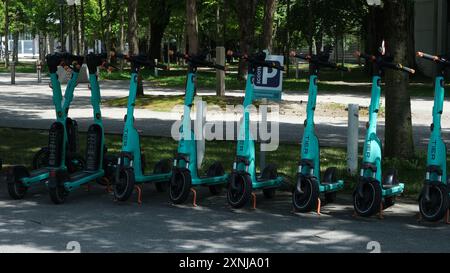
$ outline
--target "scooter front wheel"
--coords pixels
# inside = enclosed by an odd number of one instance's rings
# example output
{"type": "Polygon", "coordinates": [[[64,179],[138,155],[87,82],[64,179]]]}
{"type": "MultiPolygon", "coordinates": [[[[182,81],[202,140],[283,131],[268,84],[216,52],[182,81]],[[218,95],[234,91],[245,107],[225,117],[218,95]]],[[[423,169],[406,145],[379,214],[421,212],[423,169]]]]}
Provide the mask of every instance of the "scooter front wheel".
{"type": "Polygon", "coordinates": [[[30,176],[28,171],[25,167],[21,166],[15,166],[8,170],[7,177],[7,184],[8,192],[11,198],[17,200],[23,199],[25,196],[28,189],[28,187],[23,184],[20,180],[25,177],[26,177],[30,176]]]}
{"type": "Polygon", "coordinates": [[[419,206],[421,215],[424,220],[431,222],[435,222],[439,221],[443,219],[449,207],[449,201],[448,190],[446,185],[441,184],[439,185],[426,185],[424,188],[419,199],[419,206]],[[428,196],[426,193],[426,187],[428,187],[428,196]]]}
{"type": "Polygon", "coordinates": [[[382,191],[381,186],[376,180],[372,180],[363,183],[359,183],[356,190],[353,195],[353,203],[355,212],[360,216],[365,217],[369,217],[379,212],[381,207],[382,197],[382,191]]]}
{"type": "Polygon", "coordinates": [[[181,204],[185,203],[189,195],[192,184],[192,180],[190,172],[188,169],[184,169],[174,168],[170,182],[169,193],[170,200],[175,204],[181,204]]]}
{"type": "Polygon", "coordinates": [[[119,172],[118,176],[116,178],[114,188],[114,196],[116,200],[121,201],[127,201],[130,197],[133,192],[134,188],[135,182],[134,170],[131,168],[122,168],[119,172]]]}
{"type": "Polygon", "coordinates": [[[50,196],[51,201],[55,204],[64,204],[69,193],[65,188],[63,183],[61,182],[59,178],[60,174],[58,174],[54,177],[50,176],[49,181],[49,186],[48,188],[50,196]]]}
{"type": "Polygon", "coordinates": [[[234,208],[238,209],[243,207],[249,202],[253,190],[252,187],[252,183],[251,179],[249,175],[245,173],[233,173],[231,179],[228,190],[227,195],[227,200],[230,205],[234,208]]]}
{"type": "Polygon", "coordinates": [[[299,212],[304,213],[310,212],[318,207],[318,201],[320,196],[320,192],[319,187],[317,180],[313,177],[306,177],[301,175],[298,177],[296,189],[295,187],[292,197],[292,200],[295,211],[299,212]]]}

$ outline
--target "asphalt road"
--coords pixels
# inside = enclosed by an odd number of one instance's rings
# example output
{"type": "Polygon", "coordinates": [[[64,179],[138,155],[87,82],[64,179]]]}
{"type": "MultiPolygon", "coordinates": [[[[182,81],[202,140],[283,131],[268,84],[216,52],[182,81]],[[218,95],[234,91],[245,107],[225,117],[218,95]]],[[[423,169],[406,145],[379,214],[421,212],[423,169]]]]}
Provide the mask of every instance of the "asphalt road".
{"type": "Polygon", "coordinates": [[[384,221],[377,218],[361,219],[352,217],[352,207],[348,196],[340,196],[337,204],[323,207],[323,215],[319,216],[315,213],[300,215],[291,212],[290,195],[282,192],[273,200],[266,200],[258,193],[258,210],[247,208],[239,211],[233,210],[227,206],[225,196],[211,197],[205,189],[200,189],[198,202],[200,206],[195,208],[191,205],[175,206],[169,203],[167,194],[158,194],[152,185],[144,187],[143,204],[139,205],[135,202],[117,203],[112,200],[112,196],[99,186],[95,186],[88,192],[81,190],[71,193],[66,204],[58,206],[52,204],[44,187],[39,186],[31,190],[25,201],[11,201],[7,196],[3,182],[0,189],[0,252],[65,252],[72,245],[79,246],[81,252],[291,252],[318,252],[322,253],[345,252],[357,252],[366,253],[372,250],[371,245],[379,246],[381,252],[450,252],[449,236],[450,228],[444,224],[429,224],[419,223],[416,218],[418,209],[416,204],[407,200],[403,201],[386,211],[384,221]]]}

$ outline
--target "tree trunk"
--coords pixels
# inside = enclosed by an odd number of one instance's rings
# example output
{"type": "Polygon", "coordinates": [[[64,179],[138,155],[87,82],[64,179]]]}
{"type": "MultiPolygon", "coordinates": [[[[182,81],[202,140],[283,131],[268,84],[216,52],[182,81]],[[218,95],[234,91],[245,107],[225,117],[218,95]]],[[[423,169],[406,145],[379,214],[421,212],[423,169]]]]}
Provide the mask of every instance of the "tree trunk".
{"type": "Polygon", "coordinates": [[[186,0],[186,25],[188,40],[189,54],[197,54],[199,50],[198,31],[197,9],[196,4],[196,0],[186,0]]]}
{"type": "Polygon", "coordinates": [[[166,28],[169,23],[171,15],[171,9],[168,4],[167,0],[158,0],[155,6],[149,6],[150,10],[154,12],[156,7],[158,16],[159,17],[151,16],[150,20],[151,20],[150,26],[151,30],[150,47],[150,55],[152,59],[157,59],[163,62],[162,49],[161,45],[163,36],[166,28]]]}
{"type": "Polygon", "coordinates": [[[18,56],[19,38],[19,33],[16,29],[13,35],[13,60],[17,65],[18,61],[18,56]]]}
{"type": "MultiPolygon", "coordinates": [[[[138,25],[137,16],[137,12],[138,0],[128,0],[128,32],[129,54],[132,55],[138,55],[139,53],[138,33],[137,31],[138,25]]],[[[141,73],[139,73],[138,78],[137,96],[142,96],[144,95],[143,90],[142,78],[141,73]]]]}
{"type": "Polygon", "coordinates": [[[81,43],[82,54],[87,54],[86,40],[85,37],[85,15],[84,10],[85,0],[81,0],[80,3],[80,33],[81,39],[80,37],[81,43]]]}
{"type": "MultiPolygon", "coordinates": [[[[105,43],[105,26],[103,12],[103,2],[102,0],[98,0],[99,9],[100,17],[100,26],[101,28],[100,33],[100,37],[102,42],[102,46],[103,48],[103,43],[105,43]]],[[[103,52],[101,48],[99,53],[103,52]]]]}
{"type": "Polygon", "coordinates": [[[107,21],[107,29],[105,37],[105,41],[107,57],[108,63],[110,60],[112,47],[111,34],[112,29],[111,20],[112,20],[111,15],[111,5],[110,1],[112,0],[105,0],[105,4],[107,21]]]}
{"type": "Polygon", "coordinates": [[[263,31],[262,38],[262,49],[268,49],[270,53],[272,50],[273,24],[274,14],[276,7],[277,1],[275,0],[265,0],[264,17],[263,31]]]}
{"type": "MultiPolygon", "coordinates": [[[[257,0],[245,0],[247,1],[236,0],[237,14],[239,23],[240,45],[240,50],[242,54],[247,54],[251,53],[253,47],[255,27],[254,19],[255,17],[257,0]]],[[[241,61],[239,65],[239,77],[242,79],[246,77],[248,70],[247,64],[241,61]]]]}
{"type": "Polygon", "coordinates": [[[5,0],[5,8],[4,6],[5,12],[5,48],[4,46],[5,52],[5,66],[6,68],[9,67],[9,27],[9,0],[5,0]]]}
{"type": "MultiPolygon", "coordinates": [[[[119,49],[120,53],[124,53],[125,47],[125,30],[124,26],[125,22],[125,16],[124,12],[121,12],[120,19],[120,38],[119,49]]],[[[124,63],[124,59],[120,59],[120,70],[123,70],[124,63]]]]}
{"type": "MultiPolygon", "coordinates": [[[[377,7],[369,7],[369,12],[367,16],[366,27],[366,31],[363,31],[363,33],[367,33],[365,39],[366,43],[365,48],[366,53],[371,54],[376,54],[384,38],[384,24],[385,26],[384,18],[384,14],[382,9],[377,7]]],[[[365,67],[366,73],[371,76],[373,73],[373,66],[370,61],[366,60],[365,67]]]]}
{"type": "Polygon", "coordinates": [[[76,48],[76,54],[79,55],[80,55],[79,35],[79,22],[78,13],[76,5],[73,5],[73,14],[74,22],[73,27],[74,37],[76,48]]]}
{"type": "MultiPolygon", "coordinates": [[[[385,153],[387,157],[406,159],[414,157],[414,146],[412,130],[412,124],[410,95],[408,91],[409,75],[405,72],[390,70],[386,70],[386,116],[385,139],[385,153]]],[[[386,21],[386,26],[396,26],[389,28],[385,28],[387,36],[386,39],[386,52],[394,57],[395,62],[406,64],[408,60],[407,52],[408,46],[408,31],[409,25],[407,17],[408,0],[392,0],[390,1],[385,1],[384,9],[386,21]]]]}
{"type": "Polygon", "coordinates": [[[286,3],[287,14],[286,14],[285,33],[284,50],[284,54],[286,57],[286,62],[287,66],[286,77],[289,78],[290,76],[290,62],[291,58],[289,57],[290,43],[290,35],[289,26],[287,22],[289,22],[291,15],[290,17],[290,12],[291,0],[287,0],[286,3]]]}
{"type": "Polygon", "coordinates": [[[408,1],[407,5],[407,9],[408,31],[408,63],[409,67],[414,68],[416,67],[416,60],[415,39],[415,33],[414,29],[415,19],[415,1],[408,1]]]}

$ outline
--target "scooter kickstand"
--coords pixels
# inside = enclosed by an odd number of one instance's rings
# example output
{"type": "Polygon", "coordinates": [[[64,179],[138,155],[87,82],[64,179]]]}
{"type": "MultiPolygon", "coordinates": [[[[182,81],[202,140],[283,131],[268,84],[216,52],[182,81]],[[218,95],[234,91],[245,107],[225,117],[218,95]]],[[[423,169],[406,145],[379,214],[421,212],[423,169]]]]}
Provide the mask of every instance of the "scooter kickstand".
{"type": "Polygon", "coordinates": [[[256,210],[256,203],[257,205],[256,200],[256,194],[254,193],[251,194],[252,198],[252,209],[256,210]]]}
{"type": "Polygon", "coordinates": [[[321,214],[321,200],[322,199],[318,198],[318,202],[317,213],[320,217],[321,214]]]}
{"type": "Polygon", "coordinates": [[[137,202],[140,205],[142,205],[142,189],[140,185],[135,185],[135,190],[136,190],[138,195],[137,202]]]}
{"type": "Polygon", "coordinates": [[[384,219],[383,211],[384,207],[383,209],[383,205],[381,202],[380,206],[380,210],[378,216],[379,219],[382,220],[384,219]]]}
{"type": "Polygon", "coordinates": [[[190,190],[193,194],[193,201],[192,203],[193,207],[197,207],[198,206],[196,200],[197,202],[197,193],[195,189],[193,188],[190,189],[190,190]]]}
{"type": "Polygon", "coordinates": [[[111,193],[113,192],[111,186],[110,182],[108,178],[102,178],[106,183],[106,189],[107,193],[111,193]]]}
{"type": "Polygon", "coordinates": [[[446,219],[446,224],[449,225],[450,225],[450,209],[447,210],[446,219]]]}

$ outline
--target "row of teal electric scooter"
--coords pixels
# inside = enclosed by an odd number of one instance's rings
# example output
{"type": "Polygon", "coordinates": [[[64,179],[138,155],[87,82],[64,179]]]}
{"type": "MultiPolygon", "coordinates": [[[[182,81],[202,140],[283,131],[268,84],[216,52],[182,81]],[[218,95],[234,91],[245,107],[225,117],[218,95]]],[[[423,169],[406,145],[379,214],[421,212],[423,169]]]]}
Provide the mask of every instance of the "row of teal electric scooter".
{"type": "MultiPolygon", "coordinates": [[[[23,166],[13,166],[5,170],[8,192],[13,199],[23,199],[29,187],[41,183],[46,183],[52,201],[56,204],[63,204],[71,192],[93,181],[105,186],[108,191],[112,192],[116,201],[126,202],[136,190],[140,203],[143,184],[153,183],[160,193],[168,190],[170,199],[174,204],[184,204],[193,193],[193,204],[196,205],[197,187],[206,186],[213,195],[220,194],[225,187],[229,205],[234,208],[242,208],[251,202],[256,209],[256,190],[261,190],[266,198],[273,198],[277,189],[283,185],[285,179],[278,174],[276,165],[269,164],[258,174],[255,157],[255,141],[250,132],[250,107],[255,101],[253,83],[257,69],[264,68],[280,70],[285,69],[277,62],[267,61],[265,52],[249,55],[229,51],[227,55],[247,63],[249,68],[243,105],[244,113],[237,143],[237,154],[230,174],[225,173],[223,165],[219,162],[212,164],[203,176],[199,170],[195,132],[191,128],[191,113],[196,93],[196,76],[198,68],[226,69],[222,66],[206,61],[206,54],[192,55],[175,53],[176,57],[184,59],[188,65],[183,118],[179,129],[180,137],[176,156],[172,159],[163,159],[155,165],[152,174],[145,171],[145,157],[141,151],[140,136],[135,124],[134,112],[138,86],[138,75],[141,69],[160,67],[143,55],[136,56],[114,55],[131,63],[131,76],[127,113],[124,119],[122,150],[119,155],[110,155],[105,144],[104,130],[100,108],[101,99],[97,73],[98,68],[110,66],[106,62],[106,55],[92,54],[82,57],[64,53],[55,53],[46,57],[49,70],[57,121],[50,126],[48,146],[41,149],[33,158],[33,171],[23,166]],[[93,124],[88,128],[85,157],[78,154],[78,125],[68,115],[81,66],[85,61],[88,67],[93,113],[93,124]],[[73,71],[63,96],[56,69],[61,65],[73,71]]],[[[389,170],[382,175],[382,144],[377,135],[377,119],[380,107],[381,78],[387,68],[412,73],[416,71],[393,62],[393,58],[386,56],[384,48],[374,56],[358,52],[357,56],[373,64],[372,93],[360,175],[353,196],[355,215],[369,217],[377,214],[381,217],[384,210],[394,205],[396,197],[404,191],[404,183],[399,183],[397,170],[389,170]]],[[[317,82],[320,69],[325,68],[347,71],[347,69],[330,62],[330,51],[326,50],[315,55],[291,53],[291,57],[309,62],[310,73],[308,106],[297,178],[292,197],[293,208],[298,212],[320,211],[323,203],[335,202],[337,192],[344,188],[344,181],[337,179],[337,168],[329,168],[321,175],[319,141],[315,131],[314,115],[318,91],[317,82]]],[[[441,121],[444,97],[444,75],[436,77],[432,132],[428,155],[428,165],[424,188],[419,201],[421,217],[428,221],[439,221],[448,216],[449,196],[446,168],[446,147],[441,136],[441,121]]],[[[450,66],[450,60],[418,52],[418,56],[435,62],[443,74],[446,67],[450,66]]]]}

